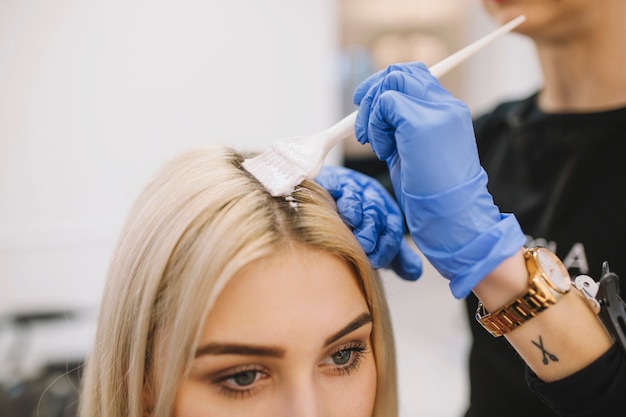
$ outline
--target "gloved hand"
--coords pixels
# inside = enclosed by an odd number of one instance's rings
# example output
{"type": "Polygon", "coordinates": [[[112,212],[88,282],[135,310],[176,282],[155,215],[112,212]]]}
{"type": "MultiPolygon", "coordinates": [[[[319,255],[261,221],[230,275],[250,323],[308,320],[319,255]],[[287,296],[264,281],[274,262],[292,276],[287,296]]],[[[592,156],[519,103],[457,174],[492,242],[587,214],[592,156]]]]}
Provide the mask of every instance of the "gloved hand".
{"type": "Polygon", "coordinates": [[[466,105],[444,89],[422,63],[394,65],[372,76],[358,86],[354,94],[354,103],[360,106],[355,125],[356,138],[362,143],[369,143],[377,157],[387,162],[395,192],[406,217],[410,234],[418,247],[441,274],[450,280],[450,287],[455,297],[460,298],[467,296],[473,287],[502,261],[512,255],[524,245],[525,238],[514,216],[500,213],[487,189],[487,176],[480,165],[470,113],[466,105]]]}
{"type": "Polygon", "coordinates": [[[418,279],[422,272],[421,259],[404,238],[404,221],[401,211],[394,199],[381,184],[369,176],[347,168],[334,166],[324,166],[315,181],[326,189],[336,201],[339,214],[347,225],[352,229],[354,234],[366,253],[374,269],[385,267],[393,269],[402,279],[414,281],[418,279]]]}

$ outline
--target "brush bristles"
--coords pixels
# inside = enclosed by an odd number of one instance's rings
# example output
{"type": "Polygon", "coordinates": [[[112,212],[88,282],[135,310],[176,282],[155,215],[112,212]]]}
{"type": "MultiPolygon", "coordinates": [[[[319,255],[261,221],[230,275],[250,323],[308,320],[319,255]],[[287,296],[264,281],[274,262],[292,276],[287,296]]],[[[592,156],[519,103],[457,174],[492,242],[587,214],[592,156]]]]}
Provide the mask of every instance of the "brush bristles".
{"type": "Polygon", "coordinates": [[[292,161],[274,150],[269,150],[253,158],[244,160],[242,166],[260,182],[268,191],[273,197],[286,196],[292,193],[296,186],[298,185],[306,178],[307,174],[292,161]]]}

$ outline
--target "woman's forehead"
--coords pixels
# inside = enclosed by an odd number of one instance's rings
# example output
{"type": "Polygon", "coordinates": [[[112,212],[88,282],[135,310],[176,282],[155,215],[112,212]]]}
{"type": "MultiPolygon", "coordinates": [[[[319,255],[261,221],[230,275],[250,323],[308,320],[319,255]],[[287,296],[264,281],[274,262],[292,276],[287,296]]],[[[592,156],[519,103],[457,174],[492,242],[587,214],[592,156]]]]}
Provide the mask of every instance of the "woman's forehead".
{"type": "Polygon", "coordinates": [[[254,261],[238,272],[224,288],[208,316],[201,337],[201,343],[219,341],[252,343],[287,342],[295,337],[314,340],[326,339],[329,334],[365,313],[369,313],[367,303],[360,288],[354,269],[344,260],[332,254],[298,247],[284,250],[254,261]]]}

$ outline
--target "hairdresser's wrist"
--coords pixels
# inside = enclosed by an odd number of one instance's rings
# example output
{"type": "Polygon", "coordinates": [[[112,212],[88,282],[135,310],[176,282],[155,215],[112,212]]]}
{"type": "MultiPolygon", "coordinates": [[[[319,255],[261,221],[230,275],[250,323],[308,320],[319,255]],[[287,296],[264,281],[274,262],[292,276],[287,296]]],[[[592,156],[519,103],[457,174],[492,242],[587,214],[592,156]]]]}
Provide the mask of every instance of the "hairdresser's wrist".
{"type": "MultiPolygon", "coordinates": [[[[609,349],[612,344],[611,339],[598,318],[588,305],[584,298],[571,289],[558,302],[504,335],[532,370],[545,382],[555,381],[570,375],[586,367],[609,349]]],[[[474,288],[475,293],[488,311],[496,311],[527,291],[529,287],[529,277],[522,249],[513,256],[505,260],[474,288]]]]}
{"type": "Polygon", "coordinates": [[[481,301],[488,311],[496,311],[521,294],[525,292],[528,288],[528,272],[522,249],[521,249],[513,255],[502,262],[490,273],[474,287],[473,292],[481,301]]]}

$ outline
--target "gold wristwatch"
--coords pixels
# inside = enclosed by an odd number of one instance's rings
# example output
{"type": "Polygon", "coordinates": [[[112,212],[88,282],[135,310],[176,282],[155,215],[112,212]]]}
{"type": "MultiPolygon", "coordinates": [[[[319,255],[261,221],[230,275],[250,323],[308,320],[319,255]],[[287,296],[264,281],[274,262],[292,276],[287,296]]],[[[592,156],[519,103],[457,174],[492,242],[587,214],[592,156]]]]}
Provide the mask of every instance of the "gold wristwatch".
{"type": "Polygon", "coordinates": [[[520,326],[541,312],[558,302],[572,288],[572,282],[569,273],[558,257],[547,249],[539,247],[535,248],[525,249],[524,255],[529,275],[529,287],[527,291],[498,310],[492,313],[487,312],[483,305],[479,303],[476,313],[476,318],[493,336],[497,337],[509,332],[520,326]]]}

